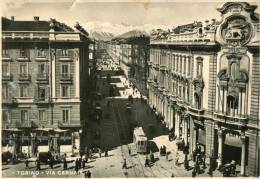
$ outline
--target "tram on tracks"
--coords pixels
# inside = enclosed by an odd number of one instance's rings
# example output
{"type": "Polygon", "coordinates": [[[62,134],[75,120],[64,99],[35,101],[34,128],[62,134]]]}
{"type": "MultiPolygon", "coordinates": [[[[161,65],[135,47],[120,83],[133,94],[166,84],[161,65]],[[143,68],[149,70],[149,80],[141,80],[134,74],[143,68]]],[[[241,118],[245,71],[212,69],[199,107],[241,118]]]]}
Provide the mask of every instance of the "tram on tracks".
{"type": "Polygon", "coordinates": [[[137,153],[146,153],[147,151],[147,144],[148,142],[147,137],[146,137],[142,127],[137,127],[134,129],[133,136],[133,142],[135,143],[136,147],[137,153]]]}

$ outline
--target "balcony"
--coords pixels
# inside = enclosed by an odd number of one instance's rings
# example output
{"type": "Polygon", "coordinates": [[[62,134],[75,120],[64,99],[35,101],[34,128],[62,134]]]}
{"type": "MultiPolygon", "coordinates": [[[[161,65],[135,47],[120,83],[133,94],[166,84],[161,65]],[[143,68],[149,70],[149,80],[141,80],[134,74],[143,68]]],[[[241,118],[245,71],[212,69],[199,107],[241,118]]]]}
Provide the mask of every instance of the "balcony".
{"type": "Polygon", "coordinates": [[[189,107],[189,111],[192,115],[201,116],[199,115],[204,115],[205,110],[204,109],[200,109],[196,108],[193,106],[189,106],[188,109],[189,107]]]}
{"type": "Polygon", "coordinates": [[[219,112],[215,112],[214,114],[215,120],[225,123],[229,123],[234,124],[243,125],[243,126],[247,124],[248,122],[248,118],[245,116],[230,116],[226,114],[219,112]]]}
{"type": "Polygon", "coordinates": [[[38,126],[38,124],[34,121],[24,120],[26,121],[16,121],[16,127],[19,128],[37,128],[38,126]]]}
{"type": "Polygon", "coordinates": [[[50,103],[50,99],[45,96],[46,97],[34,97],[34,102],[38,104],[45,103],[50,103]]]}
{"type": "Polygon", "coordinates": [[[12,61],[11,57],[6,55],[3,55],[2,57],[2,61],[12,61]]]}
{"type": "Polygon", "coordinates": [[[24,62],[28,62],[29,60],[30,59],[26,56],[20,56],[22,57],[18,57],[17,60],[17,61],[24,62]]]}
{"type": "Polygon", "coordinates": [[[13,75],[11,74],[2,74],[2,80],[5,81],[12,81],[13,79],[13,75]]]}
{"type": "Polygon", "coordinates": [[[162,64],[161,64],[159,69],[161,70],[159,71],[166,71],[167,70],[166,65],[162,64]]]}
{"type": "Polygon", "coordinates": [[[45,73],[41,73],[43,74],[37,74],[37,80],[40,81],[48,81],[49,79],[49,74],[45,73]]]}
{"type": "Polygon", "coordinates": [[[61,75],[61,81],[72,81],[73,77],[73,75],[72,74],[64,73],[62,74],[61,75]]]}
{"type": "Polygon", "coordinates": [[[81,128],[81,126],[80,121],[76,121],[73,123],[64,123],[60,121],[58,121],[58,127],[61,128],[68,128],[66,129],[73,128],[81,128]]]}
{"type": "Polygon", "coordinates": [[[17,102],[16,98],[12,97],[5,97],[7,98],[2,98],[2,103],[13,104],[17,104],[17,102]]]}
{"type": "Polygon", "coordinates": [[[44,61],[48,61],[48,58],[45,56],[39,56],[35,58],[35,60],[40,62],[44,61]]]}
{"type": "Polygon", "coordinates": [[[58,59],[59,61],[68,62],[72,61],[73,59],[69,56],[59,56],[58,59]]]}
{"type": "Polygon", "coordinates": [[[159,64],[154,64],[154,66],[153,67],[158,70],[159,68],[159,64]]]}
{"type": "Polygon", "coordinates": [[[31,75],[27,74],[19,74],[19,80],[22,81],[30,81],[31,79],[31,75]]]}
{"type": "Polygon", "coordinates": [[[15,32],[3,32],[2,34],[2,38],[4,39],[8,39],[12,38],[12,39],[16,38],[23,39],[36,39],[34,38],[38,39],[49,38],[49,32],[34,32],[36,33],[28,32],[21,32],[17,31],[15,32]]]}

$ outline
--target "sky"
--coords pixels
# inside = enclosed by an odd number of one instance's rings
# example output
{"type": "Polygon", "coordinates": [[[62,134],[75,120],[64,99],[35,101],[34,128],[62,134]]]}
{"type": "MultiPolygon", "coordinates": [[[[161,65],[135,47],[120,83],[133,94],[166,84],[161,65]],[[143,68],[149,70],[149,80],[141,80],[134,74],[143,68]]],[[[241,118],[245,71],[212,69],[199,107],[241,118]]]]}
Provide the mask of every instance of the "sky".
{"type": "MultiPolygon", "coordinates": [[[[115,33],[120,33],[120,29],[123,31],[130,27],[133,29],[136,27],[141,28],[145,25],[146,28],[160,27],[167,28],[197,21],[209,20],[213,18],[220,19],[220,13],[215,9],[220,7],[225,3],[223,1],[207,1],[203,0],[199,1],[183,0],[166,0],[162,1],[156,0],[123,0],[119,1],[113,0],[65,0],[4,0],[5,4],[2,6],[2,16],[9,17],[14,15],[16,20],[29,20],[33,19],[33,16],[39,16],[41,20],[49,20],[50,18],[54,18],[71,26],[78,22],[90,31],[103,31],[115,33]]],[[[256,4],[256,2],[252,2],[251,4],[256,4]]]]}

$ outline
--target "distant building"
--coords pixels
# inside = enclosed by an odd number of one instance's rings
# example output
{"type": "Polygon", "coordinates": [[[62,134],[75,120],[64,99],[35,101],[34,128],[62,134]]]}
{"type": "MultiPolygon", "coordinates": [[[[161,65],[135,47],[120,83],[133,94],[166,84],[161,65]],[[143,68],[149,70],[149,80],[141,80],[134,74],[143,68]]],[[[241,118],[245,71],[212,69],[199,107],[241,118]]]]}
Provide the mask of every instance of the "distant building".
{"type": "Polygon", "coordinates": [[[86,97],[89,92],[88,86],[89,66],[89,45],[92,43],[86,31],[78,24],[75,25],[76,31],[67,25],[52,19],[49,21],[41,21],[38,16],[31,21],[17,21],[14,19],[2,18],[2,144],[3,150],[10,150],[15,153],[25,152],[31,155],[35,155],[37,151],[51,151],[56,153],[65,152],[72,153],[80,150],[80,137],[82,134],[82,129],[85,124],[85,115],[84,110],[86,101],[86,97]]]}
{"type": "Polygon", "coordinates": [[[147,88],[148,68],[148,64],[147,64],[149,57],[149,37],[146,33],[137,31],[131,31],[114,38],[109,47],[109,54],[111,54],[112,58],[116,59],[120,65],[121,69],[123,70],[125,75],[138,89],[141,93],[143,95],[147,96],[148,94],[147,88]]]}
{"type": "Polygon", "coordinates": [[[240,175],[259,176],[260,136],[260,73],[259,43],[260,31],[259,15],[254,12],[257,7],[247,3],[233,2],[224,4],[223,7],[218,9],[221,14],[221,20],[217,21],[213,19],[212,21],[198,22],[178,27],[171,32],[163,32],[153,36],[150,42],[149,81],[149,103],[168,128],[173,130],[179,138],[184,139],[185,145],[189,145],[189,153],[192,154],[197,143],[204,146],[208,163],[210,157],[217,159],[218,167],[234,160],[240,167],[240,175]]]}

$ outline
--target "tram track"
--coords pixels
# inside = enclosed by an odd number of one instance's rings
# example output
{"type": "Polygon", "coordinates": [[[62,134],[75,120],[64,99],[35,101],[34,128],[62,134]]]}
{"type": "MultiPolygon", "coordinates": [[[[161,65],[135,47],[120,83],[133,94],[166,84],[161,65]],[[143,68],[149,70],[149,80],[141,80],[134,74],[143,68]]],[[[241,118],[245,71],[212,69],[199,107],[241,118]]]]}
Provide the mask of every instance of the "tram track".
{"type": "MultiPolygon", "coordinates": [[[[143,162],[142,164],[141,158],[139,153],[138,152],[135,156],[131,156],[130,154],[130,156],[132,163],[138,164],[142,167],[140,167],[145,178],[146,177],[156,177],[156,176],[150,167],[147,167],[150,169],[146,169],[143,165],[145,164],[143,162]],[[146,172],[150,174],[151,175],[147,176],[146,172]],[[135,163],[134,161],[135,159],[135,163]]],[[[128,125],[125,120],[122,120],[120,113],[118,109],[119,109],[119,107],[117,104],[117,108],[119,116],[120,121],[124,123],[125,129],[124,131],[126,132],[128,128],[129,131],[130,129],[128,125]]],[[[127,143],[128,151],[130,148],[128,144],[127,143]]]]}
{"type": "MultiPolygon", "coordinates": [[[[111,105],[113,109],[113,111],[116,117],[116,121],[117,125],[116,125],[117,132],[120,142],[121,145],[120,145],[122,160],[127,159],[127,153],[128,152],[124,151],[123,146],[124,144],[122,140],[122,136],[126,134],[122,134],[122,130],[120,133],[119,127],[118,125],[120,125],[121,130],[122,128],[122,123],[120,121],[120,117],[118,109],[117,108],[117,113],[114,106],[112,102],[112,105],[111,105]]],[[[132,166],[134,173],[135,177],[138,177],[136,169],[135,168],[135,164],[134,166],[133,161],[131,161],[129,162],[133,165],[132,166]]],[[[124,138],[126,137],[125,135],[124,138]]]]}

